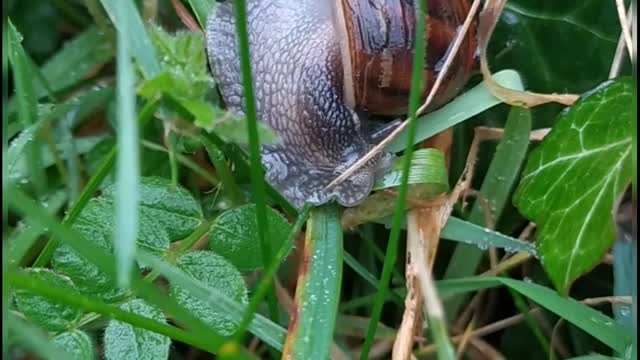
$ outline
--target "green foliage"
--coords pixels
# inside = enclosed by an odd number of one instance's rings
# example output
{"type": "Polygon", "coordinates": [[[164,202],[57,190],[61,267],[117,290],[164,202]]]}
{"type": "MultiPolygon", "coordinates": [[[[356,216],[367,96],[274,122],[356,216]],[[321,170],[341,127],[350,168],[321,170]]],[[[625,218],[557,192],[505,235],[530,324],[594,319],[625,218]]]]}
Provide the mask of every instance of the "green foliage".
{"type": "MultiPolygon", "coordinates": [[[[437,206],[465,165],[468,143],[476,126],[505,127],[501,139],[482,144],[475,168],[469,207],[457,206],[439,236],[438,250],[433,273],[447,316],[427,318],[428,328],[413,334],[430,345],[415,342],[414,357],[427,359],[435,346],[441,359],[454,357],[449,339],[469,325],[458,310],[469,305],[469,295],[498,286],[508,289],[473,299],[474,327],[490,327],[490,322],[538,307],[546,320],[561,324],[552,336],[559,355],[577,359],[618,359],[632,354],[629,310],[637,307],[616,296],[635,294],[633,248],[615,235],[615,225],[622,226],[628,205],[623,203],[616,219],[611,216],[615,201],[635,177],[635,157],[627,155],[636,144],[634,113],[627,107],[636,101],[635,83],[626,78],[606,82],[620,32],[614,2],[509,0],[489,46],[489,62],[497,83],[520,91],[587,93],[571,108],[552,103],[529,110],[502,105],[476,76],[451,103],[418,118],[386,148],[398,156],[375,185],[372,195],[357,207],[340,211],[333,207],[295,209],[262,181],[258,145],[279,141],[274,131],[255,117],[247,34],[243,1],[235,2],[238,30],[239,61],[246,104],[244,114],[230,113],[221,101],[209,69],[203,31],[187,32],[171,1],[148,0],[119,2],[114,0],[62,1],[8,0],[8,20],[3,27],[3,79],[4,194],[9,208],[3,219],[3,358],[34,357],[46,359],[178,359],[197,348],[223,359],[280,358],[292,353],[311,358],[365,356],[373,342],[384,345],[395,338],[405,307],[404,251],[406,207],[398,200],[407,195],[409,205],[437,206]],[[445,151],[410,147],[453,127],[453,145],[445,151]],[[504,278],[475,275],[490,268],[488,249],[494,247],[504,278]],[[553,127],[541,144],[528,137],[532,128],[553,127]],[[612,264],[600,262],[615,238],[612,264]],[[592,308],[576,299],[599,303],[614,299],[614,304],[592,308]],[[537,232],[520,234],[530,220],[537,225],[537,232]],[[284,295],[296,292],[292,305],[284,295]],[[295,242],[306,231],[306,243],[295,242]],[[526,257],[526,267],[513,268],[526,257]],[[517,181],[521,183],[516,195],[511,194],[517,181]],[[343,233],[344,224],[358,224],[343,233]]],[[[506,356],[548,356],[524,323],[487,336],[477,336],[506,356]]],[[[181,0],[202,29],[216,4],[214,0],[181,0]]],[[[628,60],[623,57],[621,75],[631,73],[628,60]]],[[[546,329],[531,315],[529,327],[546,329]]],[[[410,108],[420,106],[414,90],[410,108]]]]}
{"type": "Polygon", "coordinates": [[[96,351],[94,342],[87,333],[77,330],[73,330],[71,331],[62,333],[56,336],[52,340],[53,344],[72,355],[71,360],[92,360],[96,358],[96,351]]]}
{"type": "MultiPolygon", "coordinates": [[[[104,339],[104,349],[105,359],[110,360],[126,359],[139,360],[146,360],[167,359],[171,342],[170,338],[157,333],[135,327],[129,324],[114,320],[111,320],[105,330],[104,339]]],[[[163,313],[139,299],[135,299],[126,303],[121,306],[122,310],[134,313],[157,321],[166,322],[163,313]]]]}
{"type": "MultiPolygon", "coordinates": [[[[242,271],[250,271],[263,268],[264,264],[261,257],[261,251],[257,237],[256,210],[255,204],[249,204],[226,211],[217,218],[211,228],[209,246],[211,250],[229,260],[234,266],[242,271]]],[[[271,244],[272,248],[276,249],[286,245],[288,255],[293,243],[285,244],[290,230],[290,225],[283,216],[271,208],[267,208],[268,240],[271,244]]]]}
{"type": "Polygon", "coordinates": [[[582,97],[580,101],[561,114],[553,130],[530,156],[521,183],[515,196],[515,201],[522,213],[540,226],[538,244],[543,264],[549,276],[559,291],[566,294],[574,280],[593,268],[611,246],[615,238],[611,214],[614,203],[631,180],[631,119],[628,105],[631,101],[630,80],[621,80],[613,82],[608,82],[582,97]]]}
{"type": "MultiPolygon", "coordinates": [[[[242,303],[248,303],[246,284],[239,271],[229,262],[222,257],[210,251],[194,251],[181,256],[176,263],[177,267],[208,287],[215,289],[230,299],[242,303]]],[[[171,293],[182,306],[195,314],[219,333],[225,335],[231,334],[235,327],[233,319],[227,314],[213,307],[192,295],[178,283],[174,282],[171,286],[171,293]]]]}
{"type": "MultiPolygon", "coordinates": [[[[181,188],[173,188],[168,180],[157,178],[142,178],[140,190],[141,199],[140,208],[140,228],[137,239],[138,245],[142,248],[157,254],[161,254],[168,250],[171,242],[182,239],[195,230],[200,224],[202,220],[202,213],[198,202],[185,190],[181,188]]],[[[122,291],[115,288],[110,278],[89,261],[81,256],[67,245],[62,245],[55,252],[53,256],[53,265],[56,270],[72,278],[82,293],[98,295],[106,299],[111,299],[121,295],[122,291]]],[[[114,197],[115,185],[105,189],[102,196],[90,200],[72,227],[80,232],[87,240],[108,251],[112,251],[113,247],[112,241],[114,221],[114,197]]]]}
{"type": "MultiPolygon", "coordinates": [[[[18,310],[24,314],[30,321],[51,331],[57,331],[69,329],[77,323],[82,313],[77,309],[43,297],[24,290],[17,290],[14,296],[18,310]]],[[[47,269],[31,268],[29,273],[52,286],[61,288],[71,292],[77,291],[72,281],[66,277],[47,269]]]]}

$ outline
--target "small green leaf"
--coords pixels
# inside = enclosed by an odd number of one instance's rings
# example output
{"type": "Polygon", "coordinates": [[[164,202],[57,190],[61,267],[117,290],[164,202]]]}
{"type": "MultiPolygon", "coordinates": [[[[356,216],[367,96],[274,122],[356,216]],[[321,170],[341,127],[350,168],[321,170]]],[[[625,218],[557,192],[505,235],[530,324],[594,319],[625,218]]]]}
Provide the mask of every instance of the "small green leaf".
{"type": "MultiPolygon", "coordinates": [[[[257,237],[256,208],[255,204],[249,204],[226,211],[217,218],[211,229],[210,236],[209,248],[216,253],[223,256],[241,271],[250,271],[264,267],[259,241],[257,237]]],[[[279,249],[287,239],[291,226],[283,216],[271,208],[267,208],[267,218],[268,234],[267,238],[273,249],[279,249]]],[[[288,244],[288,254],[293,244],[288,244]]]]}
{"type": "MultiPolygon", "coordinates": [[[[186,189],[180,186],[174,188],[169,179],[157,177],[146,177],[141,179],[141,186],[139,191],[141,202],[141,216],[155,222],[155,225],[163,227],[167,233],[170,241],[180,240],[193,232],[201,223],[203,219],[202,211],[199,203],[186,189]]],[[[115,187],[108,187],[104,192],[104,196],[108,198],[114,197],[115,187]]],[[[140,227],[147,227],[151,224],[145,224],[143,219],[140,227]]],[[[140,236],[144,239],[144,235],[140,236]]]]}
{"type": "Polygon", "coordinates": [[[72,357],[68,360],[92,360],[96,359],[96,353],[94,341],[90,338],[88,334],[79,330],[74,330],[62,333],[53,338],[54,345],[72,355],[72,357]]]}
{"type": "MultiPolygon", "coordinates": [[[[115,320],[111,320],[105,330],[104,341],[104,349],[105,359],[110,360],[130,359],[133,360],[157,360],[168,359],[171,339],[163,335],[133,326],[130,324],[115,320]]],[[[134,299],[122,305],[120,309],[133,313],[161,322],[167,323],[163,313],[152,307],[142,300],[138,299],[134,299]]]]}
{"type": "Polygon", "coordinates": [[[515,203],[524,215],[539,226],[538,244],[543,266],[556,287],[561,293],[566,294],[573,281],[595,266],[611,246],[615,238],[614,226],[611,211],[614,203],[631,179],[631,150],[632,145],[630,108],[631,98],[631,82],[628,78],[611,82],[607,82],[585,95],[570,108],[560,114],[557,123],[539,147],[532,152],[524,172],[523,178],[515,195],[515,203]]]}
{"type": "MultiPolygon", "coordinates": [[[[248,302],[247,288],[243,278],[237,269],[221,256],[209,251],[194,251],[181,256],[177,262],[177,267],[187,273],[207,286],[215,289],[235,301],[244,304],[248,302]]],[[[230,335],[236,327],[232,317],[189,294],[188,290],[182,289],[177,283],[171,283],[171,294],[182,306],[196,315],[222,335],[230,335]]]]}
{"type": "MultiPolygon", "coordinates": [[[[15,298],[18,309],[29,319],[34,323],[51,331],[58,331],[67,329],[77,322],[82,314],[80,310],[43,297],[32,293],[26,290],[16,289],[15,294],[15,298]]],[[[66,289],[71,292],[76,291],[74,284],[69,278],[58,274],[50,270],[41,268],[29,268],[27,272],[53,286],[66,289]]]]}
{"type": "MultiPolygon", "coordinates": [[[[154,253],[162,253],[168,249],[171,242],[181,239],[187,236],[202,223],[202,212],[199,204],[188,191],[180,187],[172,188],[169,180],[158,178],[142,178],[140,192],[140,224],[137,241],[139,246],[154,253]]],[[[99,270],[97,266],[81,257],[78,253],[66,245],[60,245],[53,254],[53,265],[56,270],[71,277],[82,293],[98,295],[108,300],[118,297],[122,292],[115,289],[114,285],[108,276],[99,270]]],[[[108,251],[113,252],[112,235],[114,221],[113,216],[114,211],[113,196],[116,188],[112,185],[103,191],[103,196],[91,199],[74,224],[73,228],[83,234],[87,240],[108,251]]]]}

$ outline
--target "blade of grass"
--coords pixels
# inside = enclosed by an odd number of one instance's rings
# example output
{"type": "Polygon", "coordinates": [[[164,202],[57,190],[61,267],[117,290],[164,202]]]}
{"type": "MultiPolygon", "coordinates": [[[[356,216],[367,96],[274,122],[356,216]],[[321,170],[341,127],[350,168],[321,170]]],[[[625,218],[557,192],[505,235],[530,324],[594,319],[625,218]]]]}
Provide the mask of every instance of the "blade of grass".
{"type": "MultiPolygon", "coordinates": [[[[30,65],[26,53],[21,45],[22,37],[13,24],[9,20],[8,36],[9,54],[9,60],[13,69],[13,76],[15,84],[15,90],[18,106],[18,113],[20,121],[24,127],[29,127],[37,122],[37,100],[33,84],[33,75],[30,70],[30,65]]],[[[37,141],[30,141],[25,146],[25,151],[27,154],[27,161],[28,171],[31,180],[39,197],[44,195],[47,185],[46,176],[42,162],[42,155],[40,147],[37,141]]],[[[32,135],[37,138],[37,132],[32,135]]]]}
{"type": "MultiPolygon", "coordinates": [[[[344,254],[344,260],[347,265],[351,268],[359,275],[368,283],[372,285],[377,291],[378,288],[379,280],[372,274],[351,255],[345,251],[344,254]]],[[[399,295],[391,288],[389,291],[390,298],[400,307],[404,306],[404,302],[403,298],[399,295]]]]}
{"type": "Polygon", "coordinates": [[[571,298],[564,298],[552,289],[529,282],[500,277],[477,276],[467,278],[442,280],[437,283],[437,288],[443,299],[466,292],[501,286],[506,286],[512,289],[581,329],[616,351],[623,353],[632,342],[632,334],[624,327],[616,323],[615,320],[571,298]]]}
{"type": "MultiPolygon", "coordinates": [[[[39,71],[46,80],[46,83],[41,80],[39,76],[36,78],[40,81],[34,81],[34,90],[37,100],[48,95],[52,92],[56,95],[60,92],[76,85],[86,79],[87,75],[104,63],[110,60],[114,54],[113,50],[107,38],[94,27],[91,27],[86,30],[68,42],[63,49],[58,52],[43,65],[39,71]],[[49,84],[50,88],[48,90],[46,84],[49,84]]],[[[11,118],[17,109],[17,98],[14,97],[5,108],[11,118]]]]}
{"type": "MultiPolygon", "coordinates": [[[[83,236],[73,229],[59,223],[40,206],[36,205],[33,200],[16,187],[10,186],[6,194],[9,201],[9,206],[20,214],[27,216],[32,221],[43,227],[48,228],[57,237],[72,248],[82,256],[94,264],[110,278],[115,279],[116,275],[115,260],[114,256],[91,242],[86,241],[83,236]]],[[[168,313],[172,314],[175,320],[191,330],[192,336],[201,337],[201,341],[208,341],[217,352],[225,343],[224,338],[210,329],[207,325],[180,306],[177,302],[161,292],[158,288],[136,276],[132,278],[131,288],[136,295],[168,313]]],[[[215,297],[216,302],[221,300],[215,297]]]]}
{"type": "MultiPolygon", "coordinates": [[[[267,224],[264,179],[262,171],[260,155],[260,144],[258,132],[251,68],[249,44],[247,26],[247,9],[245,0],[237,0],[234,7],[236,30],[238,35],[240,60],[242,73],[243,91],[245,102],[245,112],[247,119],[247,131],[249,140],[250,170],[253,197],[256,204],[256,218],[258,231],[258,235],[264,264],[270,263],[272,256],[270,245],[266,238],[266,228],[267,224]]],[[[270,316],[272,320],[277,321],[278,311],[275,293],[275,289],[272,288],[267,296],[269,308],[270,316]]]]}
{"type": "MultiPolygon", "coordinates": [[[[140,179],[139,148],[138,144],[139,138],[135,112],[136,103],[134,73],[130,53],[134,44],[129,33],[135,33],[135,26],[130,23],[131,19],[127,19],[129,8],[128,10],[121,1],[111,18],[121,19],[117,25],[117,67],[116,78],[117,100],[117,145],[120,150],[117,157],[114,238],[113,244],[117,262],[118,283],[120,287],[127,288],[129,284],[129,276],[133,267],[137,246],[139,193],[140,179]]],[[[133,6],[132,2],[125,2],[133,6]]]]}
{"type": "MultiPolygon", "coordinates": [[[[105,156],[102,161],[96,172],[89,180],[76,201],[66,214],[62,222],[63,225],[72,225],[107,175],[109,174],[115,163],[117,148],[114,146],[105,156]]],[[[59,240],[54,236],[45,246],[33,264],[34,267],[43,267],[49,262],[57,246],[59,240]]],[[[138,115],[138,123],[142,129],[152,118],[155,111],[160,103],[157,101],[146,103],[138,115]]]]}
{"type": "Polygon", "coordinates": [[[222,191],[230,198],[233,205],[237,206],[243,204],[245,201],[244,195],[239,188],[234,177],[233,176],[231,170],[225,161],[224,155],[222,151],[206,137],[201,136],[200,139],[204,146],[210,159],[214,166],[219,177],[220,177],[222,185],[222,191]]]}
{"type": "Polygon", "coordinates": [[[132,313],[122,310],[118,307],[104,302],[100,299],[76,293],[73,293],[59,288],[48,286],[47,283],[37,278],[26,273],[14,271],[9,274],[8,278],[11,285],[15,288],[23,289],[53,300],[57,302],[66,304],[89,312],[93,312],[107,316],[111,318],[125,322],[137,327],[155,332],[166,336],[172,339],[180,341],[215,354],[215,350],[209,341],[203,341],[204,339],[196,337],[184,330],[132,313]]]}
{"type": "Polygon", "coordinates": [[[125,39],[129,45],[131,53],[140,66],[145,78],[149,79],[159,74],[162,70],[156,54],[155,49],[136,6],[134,1],[104,0],[100,0],[109,17],[114,24],[121,37],[119,39],[125,39]]]}
{"type": "Polygon", "coordinates": [[[420,105],[420,92],[422,88],[422,77],[426,48],[424,37],[425,27],[426,4],[422,1],[416,1],[416,12],[415,47],[414,51],[409,108],[409,122],[406,137],[398,136],[404,139],[405,152],[402,173],[402,183],[399,187],[396,208],[394,213],[393,222],[389,239],[378,290],[364,344],[360,356],[361,360],[367,360],[371,348],[386,296],[392,272],[397,256],[397,247],[399,240],[401,228],[405,213],[405,203],[408,190],[408,182],[413,150],[414,141],[416,133],[416,124],[417,110],[420,105]]]}
{"type": "Polygon", "coordinates": [[[514,303],[519,312],[524,316],[526,324],[530,328],[538,342],[541,347],[546,354],[550,354],[550,344],[544,333],[536,321],[532,317],[531,312],[530,314],[531,309],[527,305],[522,296],[513,289],[508,289],[514,301],[514,303]]]}
{"type": "MultiPolygon", "coordinates": [[[[190,158],[181,154],[176,153],[176,160],[182,165],[189,169],[209,182],[213,186],[219,186],[220,181],[214,177],[211,173],[204,169],[190,158]]],[[[141,140],[141,144],[146,148],[155,151],[163,152],[169,154],[169,150],[158,144],[145,140],[141,140]]]]}
{"type": "MultiPolygon", "coordinates": [[[[460,95],[442,108],[438,110],[418,118],[415,137],[412,144],[415,144],[433,136],[490,108],[501,103],[501,101],[493,96],[487,88],[484,81],[470,90],[460,95]]],[[[504,70],[497,73],[493,74],[493,78],[502,85],[513,89],[520,90],[524,88],[521,78],[517,72],[513,70],[504,70]]],[[[406,148],[408,139],[408,129],[398,135],[385,149],[392,152],[400,152],[406,148]]]]}
{"type": "Polygon", "coordinates": [[[33,351],[44,359],[56,360],[63,359],[68,359],[72,358],[68,353],[53,345],[42,330],[32,325],[27,323],[20,317],[10,312],[8,319],[11,325],[11,332],[14,333],[20,343],[27,348],[33,351]]]}
{"type": "Polygon", "coordinates": [[[202,29],[205,29],[208,16],[214,9],[214,2],[205,0],[189,0],[189,3],[202,29]]]}
{"type": "MultiPolygon", "coordinates": [[[[513,106],[507,120],[503,137],[498,146],[489,167],[480,191],[484,199],[488,201],[492,219],[497,223],[508,201],[512,189],[516,182],[521,167],[526,155],[530,140],[529,136],[532,124],[531,114],[529,110],[513,106]]],[[[446,278],[453,278],[470,276],[476,271],[484,252],[476,246],[463,244],[458,244],[451,258],[444,276],[446,278]]],[[[479,201],[476,201],[469,217],[468,222],[478,225],[484,225],[484,213],[479,201]]],[[[466,297],[457,297],[447,301],[445,308],[450,320],[454,318],[466,297]]],[[[454,223],[452,218],[452,227],[447,226],[447,230],[454,230],[454,223]]],[[[535,247],[531,245],[529,249],[535,253],[535,247]]]]}
{"type": "Polygon", "coordinates": [[[294,300],[295,305],[289,326],[282,358],[287,359],[328,359],[333,341],[333,337],[339,301],[342,276],[343,252],[343,236],[339,208],[333,204],[328,204],[311,210],[310,218],[306,234],[302,260],[303,266],[300,271],[294,300]]]}

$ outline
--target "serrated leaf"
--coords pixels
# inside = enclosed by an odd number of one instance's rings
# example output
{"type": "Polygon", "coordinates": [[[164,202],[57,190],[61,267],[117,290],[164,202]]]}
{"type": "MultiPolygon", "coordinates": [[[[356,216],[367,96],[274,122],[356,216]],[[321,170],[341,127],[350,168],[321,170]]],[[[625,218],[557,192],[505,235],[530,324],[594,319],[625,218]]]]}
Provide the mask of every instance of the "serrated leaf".
{"type": "MultiPolygon", "coordinates": [[[[228,210],[219,216],[211,227],[209,248],[229,261],[237,268],[242,271],[250,271],[264,267],[259,239],[257,239],[256,204],[249,204],[228,210]]],[[[271,249],[279,249],[288,236],[291,226],[283,216],[271,208],[267,208],[267,218],[268,234],[266,238],[271,244],[271,249]]],[[[294,244],[287,244],[288,252],[294,244]]]]}
{"type": "Polygon", "coordinates": [[[61,333],[52,339],[53,344],[59,348],[65,351],[73,357],[68,360],[92,360],[96,359],[96,352],[94,343],[87,333],[79,330],[72,330],[72,331],[61,333]]]}
{"type": "Polygon", "coordinates": [[[629,182],[631,177],[631,96],[631,83],[627,78],[613,82],[607,82],[585,95],[573,106],[560,114],[557,123],[538,148],[531,153],[521,182],[515,196],[516,205],[524,215],[539,226],[538,246],[544,268],[558,290],[566,294],[572,282],[597,264],[615,239],[615,233],[611,212],[613,204],[629,182]]]}
{"type": "MultiPolygon", "coordinates": [[[[157,254],[162,253],[168,249],[171,242],[184,238],[202,223],[202,211],[198,202],[188,191],[180,187],[174,189],[168,179],[152,178],[142,178],[140,190],[140,224],[137,242],[140,247],[157,254]]],[[[62,245],[56,249],[52,260],[54,268],[58,271],[71,277],[82,293],[97,295],[107,300],[116,298],[123,293],[116,289],[112,280],[95,265],[80,256],[77,252],[66,245],[62,245]]],[[[113,252],[112,237],[114,222],[114,211],[113,196],[115,189],[113,185],[104,190],[103,196],[91,199],[72,227],[81,233],[87,240],[104,249],[113,252]]]]}
{"type": "MultiPolygon", "coordinates": [[[[21,289],[16,289],[14,296],[18,310],[24,314],[30,321],[51,331],[58,331],[67,329],[77,322],[83,313],[79,310],[21,289]]],[[[50,270],[42,268],[28,268],[27,272],[53,286],[67,289],[72,292],[77,291],[72,281],[67,277],[56,273],[50,270]]]]}
{"type": "MultiPolygon", "coordinates": [[[[104,341],[104,349],[105,359],[110,360],[130,359],[133,360],[155,360],[168,359],[171,339],[165,336],[150,331],[135,327],[127,323],[111,320],[105,330],[104,341]]],[[[163,313],[149,305],[141,299],[135,299],[122,305],[120,309],[165,323],[167,322],[163,313]]]]}
{"type": "MultiPolygon", "coordinates": [[[[237,302],[244,304],[248,303],[248,298],[246,285],[239,271],[230,263],[221,256],[209,251],[195,251],[182,255],[177,262],[177,267],[187,273],[207,286],[215,289],[224,295],[237,302]]],[[[204,302],[189,294],[188,290],[182,289],[177,283],[171,283],[171,294],[182,306],[196,315],[222,335],[228,335],[232,333],[236,326],[231,316],[216,309],[204,302]]]]}

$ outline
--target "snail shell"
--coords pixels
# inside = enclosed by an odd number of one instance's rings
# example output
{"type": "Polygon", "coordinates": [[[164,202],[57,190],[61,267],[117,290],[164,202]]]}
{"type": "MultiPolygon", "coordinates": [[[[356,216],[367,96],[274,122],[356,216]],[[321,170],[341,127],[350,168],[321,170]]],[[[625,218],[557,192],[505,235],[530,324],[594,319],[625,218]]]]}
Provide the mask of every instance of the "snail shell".
{"type": "MultiPolygon", "coordinates": [[[[371,149],[390,129],[370,129],[355,111],[387,115],[406,113],[410,85],[415,17],[413,0],[249,0],[247,6],[248,36],[258,118],[274,129],[281,141],[276,145],[262,145],[261,152],[267,181],[296,207],[301,208],[307,202],[317,205],[334,200],[345,206],[357,206],[369,193],[376,178],[390,162],[391,154],[379,154],[347,180],[328,191],[323,190],[329,183],[371,149]]],[[[244,101],[233,6],[230,1],[218,5],[208,20],[206,34],[208,55],[213,75],[218,82],[223,99],[230,111],[243,116],[244,101]]],[[[468,12],[467,0],[429,0],[429,22],[430,33],[424,77],[429,85],[433,83],[441,60],[468,12]]],[[[475,36],[469,36],[454,64],[458,66],[439,93],[436,106],[451,99],[465,83],[472,69],[475,49],[475,36]]],[[[422,94],[428,92],[428,84],[422,94]]]]}

